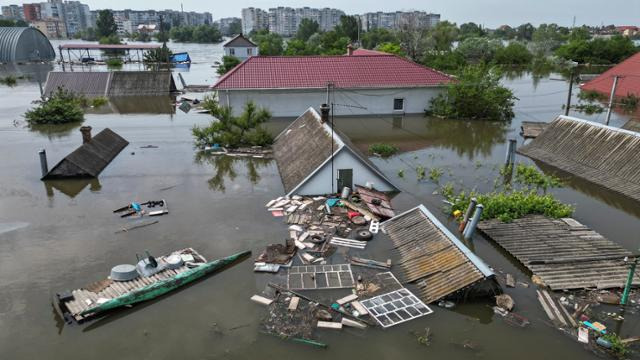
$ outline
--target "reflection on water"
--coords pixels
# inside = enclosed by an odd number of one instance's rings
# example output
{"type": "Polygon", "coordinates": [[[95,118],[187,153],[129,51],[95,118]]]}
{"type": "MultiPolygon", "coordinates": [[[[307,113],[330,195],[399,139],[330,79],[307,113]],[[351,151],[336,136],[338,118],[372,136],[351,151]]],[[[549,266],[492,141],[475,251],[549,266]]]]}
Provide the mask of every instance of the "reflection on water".
{"type": "Polygon", "coordinates": [[[30,130],[41,134],[45,136],[50,139],[54,139],[63,138],[69,136],[73,131],[77,129],[81,126],[83,122],[77,122],[62,124],[58,124],[54,125],[50,124],[34,125],[29,126],[30,130]]]}
{"type": "Polygon", "coordinates": [[[175,114],[176,110],[174,105],[176,96],[164,95],[166,96],[130,96],[110,97],[108,106],[103,106],[99,108],[91,110],[91,113],[96,113],[103,114],[107,113],[130,114],[175,114]]]}
{"type": "Polygon", "coordinates": [[[5,64],[0,64],[0,75],[4,76],[9,75],[25,77],[25,81],[44,84],[45,83],[49,72],[54,69],[53,63],[26,63],[22,64],[12,63],[7,63],[5,64]]]}
{"type": "Polygon", "coordinates": [[[76,197],[79,193],[83,191],[86,186],[90,185],[90,192],[96,192],[100,191],[102,187],[98,179],[99,178],[82,178],[80,179],[69,179],[45,180],[43,181],[46,193],[48,197],[53,197],[54,193],[53,189],[55,189],[71,198],[76,197]]]}
{"type": "Polygon", "coordinates": [[[419,115],[389,117],[372,115],[367,117],[344,117],[335,119],[335,125],[354,141],[362,151],[367,152],[369,145],[382,142],[392,144],[404,152],[424,149],[430,147],[439,147],[455,151],[458,156],[465,156],[470,160],[479,155],[488,156],[494,145],[502,143],[506,140],[506,135],[511,123],[503,122],[497,122],[430,118],[419,115]]]}
{"type": "Polygon", "coordinates": [[[213,155],[203,151],[198,151],[195,156],[194,162],[198,164],[209,164],[213,166],[216,174],[208,181],[208,185],[211,190],[218,191],[224,193],[226,190],[225,180],[234,181],[238,175],[236,168],[236,164],[244,164],[247,174],[247,179],[254,185],[260,181],[260,177],[259,170],[268,166],[271,160],[267,159],[247,157],[239,157],[220,155],[213,155]]]}

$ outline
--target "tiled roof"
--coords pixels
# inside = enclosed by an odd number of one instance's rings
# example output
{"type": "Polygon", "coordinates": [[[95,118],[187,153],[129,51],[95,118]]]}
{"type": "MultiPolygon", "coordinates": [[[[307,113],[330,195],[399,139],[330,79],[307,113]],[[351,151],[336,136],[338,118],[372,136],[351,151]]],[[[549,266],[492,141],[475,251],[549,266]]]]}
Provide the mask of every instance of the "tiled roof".
{"type": "Polygon", "coordinates": [[[353,55],[359,56],[368,55],[390,55],[390,54],[385,52],[374,50],[367,49],[361,48],[360,48],[353,50],[353,55]]]}
{"type": "Polygon", "coordinates": [[[580,89],[591,91],[595,91],[604,94],[609,95],[611,91],[615,74],[619,76],[616,91],[616,97],[626,97],[629,93],[640,97],[640,52],[639,52],[613,67],[592,80],[582,85],[580,89]]]}
{"type": "Polygon", "coordinates": [[[445,84],[453,80],[448,75],[420,65],[399,56],[379,54],[375,55],[341,56],[257,56],[251,57],[236,67],[224,76],[214,85],[214,89],[262,89],[285,88],[325,88],[329,82],[336,88],[391,88],[436,86],[445,84]]]}

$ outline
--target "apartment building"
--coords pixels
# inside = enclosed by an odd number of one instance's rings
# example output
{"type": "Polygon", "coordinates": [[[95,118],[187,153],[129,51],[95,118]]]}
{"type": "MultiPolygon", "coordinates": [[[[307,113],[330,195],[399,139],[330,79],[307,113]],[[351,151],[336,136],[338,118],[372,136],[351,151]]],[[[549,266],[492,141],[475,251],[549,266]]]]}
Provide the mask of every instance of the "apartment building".
{"type": "Polygon", "coordinates": [[[440,14],[428,13],[424,11],[414,11],[408,12],[399,11],[395,12],[378,12],[366,13],[360,16],[360,20],[363,32],[380,28],[391,30],[397,30],[405,26],[414,26],[428,28],[434,27],[440,20],[440,14]]]}

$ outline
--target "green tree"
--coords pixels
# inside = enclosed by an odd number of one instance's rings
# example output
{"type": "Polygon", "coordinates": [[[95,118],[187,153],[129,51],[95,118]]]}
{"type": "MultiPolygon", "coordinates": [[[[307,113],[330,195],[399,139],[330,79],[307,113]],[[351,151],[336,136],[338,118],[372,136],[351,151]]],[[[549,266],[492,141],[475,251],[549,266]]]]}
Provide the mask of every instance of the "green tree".
{"type": "Polygon", "coordinates": [[[275,33],[271,33],[267,30],[263,30],[256,32],[251,36],[251,40],[255,42],[258,46],[261,55],[269,55],[273,56],[278,55],[282,55],[284,52],[283,44],[283,40],[280,35],[275,33]]]}
{"type": "Polygon", "coordinates": [[[382,43],[377,46],[376,49],[377,50],[387,53],[402,56],[406,56],[406,54],[399,44],[390,42],[385,42],[387,43],[382,43]]]}
{"type": "Polygon", "coordinates": [[[218,67],[217,72],[221,76],[225,74],[236,66],[241,63],[240,59],[234,56],[224,55],[226,56],[223,56],[221,65],[218,67]]]}
{"type": "Polygon", "coordinates": [[[301,20],[301,21],[298,27],[295,38],[303,41],[307,41],[312,35],[319,32],[320,28],[319,24],[317,22],[310,19],[305,18],[301,20]]]}
{"type": "Polygon", "coordinates": [[[84,120],[84,114],[82,104],[85,99],[76,95],[72,92],[59,88],[37,107],[26,112],[24,116],[27,121],[31,125],[54,124],[62,124],[66,123],[79,122],[84,120]]]}
{"type": "Polygon", "coordinates": [[[200,43],[218,43],[222,41],[222,35],[217,26],[211,25],[198,25],[193,28],[192,37],[191,42],[200,43]]]}
{"type": "Polygon", "coordinates": [[[340,23],[336,26],[335,30],[341,37],[343,36],[348,37],[352,41],[358,41],[359,26],[359,22],[357,16],[346,16],[344,15],[340,17],[340,23]]]}
{"type": "Polygon", "coordinates": [[[456,73],[467,65],[467,63],[465,59],[461,53],[457,51],[449,51],[435,52],[427,52],[422,60],[423,65],[445,72],[452,73],[456,73]]]}
{"type": "Polygon", "coordinates": [[[23,20],[0,19],[0,27],[26,27],[29,25],[23,20]]]}
{"type": "Polygon", "coordinates": [[[330,31],[322,33],[318,38],[319,42],[318,50],[320,54],[327,55],[342,55],[346,53],[347,47],[351,42],[350,38],[336,31],[330,31]]]}
{"type": "Polygon", "coordinates": [[[493,37],[500,39],[507,40],[511,40],[515,38],[517,34],[515,29],[507,25],[503,25],[496,29],[493,34],[493,37]]]}
{"type": "Polygon", "coordinates": [[[495,64],[508,65],[525,65],[530,64],[533,58],[533,55],[527,48],[524,44],[517,42],[510,42],[507,46],[499,48],[496,52],[493,60],[495,64]]]}
{"type": "Polygon", "coordinates": [[[377,28],[364,33],[361,37],[362,46],[367,49],[372,49],[376,48],[379,44],[384,43],[389,43],[398,42],[397,38],[394,33],[386,29],[382,28],[377,28]]]}
{"type": "Polygon", "coordinates": [[[170,59],[173,54],[171,50],[167,47],[166,42],[159,48],[153,49],[145,53],[143,60],[146,63],[169,63],[170,59]]]}
{"type": "Polygon", "coordinates": [[[318,46],[315,45],[315,42],[305,41],[298,39],[292,39],[287,43],[287,47],[284,53],[285,55],[292,56],[316,55],[320,54],[320,50],[318,46]]]}
{"type": "Polygon", "coordinates": [[[494,57],[497,51],[502,47],[502,43],[498,40],[493,40],[486,38],[472,37],[466,39],[459,44],[456,51],[463,55],[467,62],[476,63],[482,62],[489,63],[494,57]]]}
{"type": "Polygon", "coordinates": [[[500,74],[482,65],[472,65],[463,69],[457,81],[450,83],[445,92],[432,99],[430,112],[436,115],[448,118],[477,119],[497,121],[509,121],[514,117],[513,106],[516,99],[512,91],[500,85],[500,74]]]}
{"type": "Polygon", "coordinates": [[[246,102],[243,112],[240,116],[234,116],[231,107],[227,106],[221,106],[216,99],[212,97],[208,97],[203,102],[203,106],[216,120],[211,122],[209,126],[205,127],[193,126],[192,131],[196,146],[201,147],[208,145],[219,144],[226,147],[235,148],[246,146],[263,146],[270,145],[273,141],[273,137],[261,126],[271,118],[270,112],[263,108],[258,108],[252,101],[246,102]]]}
{"type": "Polygon", "coordinates": [[[453,43],[458,36],[458,30],[455,23],[451,23],[447,21],[442,21],[437,24],[434,28],[429,31],[428,37],[432,48],[437,51],[449,51],[453,43]]]}
{"type": "Polygon", "coordinates": [[[234,21],[230,24],[226,35],[229,36],[238,34],[242,33],[242,28],[241,21],[239,20],[235,20],[237,21],[234,21]]]}
{"type": "Polygon", "coordinates": [[[598,38],[591,40],[573,40],[559,47],[555,52],[556,55],[567,60],[571,60],[580,63],[589,64],[613,64],[618,63],[637,52],[638,50],[634,45],[631,39],[619,35],[615,35],[609,39],[598,38]]]}
{"type": "Polygon", "coordinates": [[[531,23],[527,23],[521,25],[517,27],[516,32],[516,38],[521,41],[531,41],[532,39],[533,34],[536,29],[531,23]]]}
{"type": "Polygon", "coordinates": [[[117,26],[111,10],[106,9],[104,10],[100,10],[98,14],[98,18],[96,20],[96,35],[98,38],[109,37],[117,34],[117,26]]]}
{"type": "Polygon", "coordinates": [[[586,25],[582,25],[584,26],[574,28],[572,29],[570,35],[569,33],[568,39],[569,41],[580,40],[587,40],[591,39],[591,33],[589,29],[586,25]]]}
{"type": "Polygon", "coordinates": [[[459,35],[458,39],[462,41],[463,40],[472,37],[482,37],[486,35],[486,32],[482,28],[482,27],[478,25],[473,22],[468,22],[470,23],[465,23],[460,25],[459,30],[459,35]]]}

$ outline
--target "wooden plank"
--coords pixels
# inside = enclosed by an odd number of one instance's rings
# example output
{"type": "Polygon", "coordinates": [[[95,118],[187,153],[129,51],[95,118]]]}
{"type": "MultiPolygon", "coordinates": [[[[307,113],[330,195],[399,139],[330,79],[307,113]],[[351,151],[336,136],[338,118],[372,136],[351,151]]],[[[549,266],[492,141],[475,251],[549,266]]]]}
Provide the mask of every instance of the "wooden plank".
{"type": "Polygon", "coordinates": [[[318,320],[317,325],[318,328],[333,329],[337,330],[342,329],[343,324],[342,323],[332,322],[323,321],[319,321],[318,320]]]}
{"type": "Polygon", "coordinates": [[[350,295],[344,297],[337,300],[336,301],[337,304],[342,305],[346,304],[355,300],[359,297],[358,296],[354,294],[350,294],[350,295]]]}
{"type": "Polygon", "coordinates": [[[300,298],[296,296],[292,296],[290,302],[288,306],[288,310],[293,311],[294,311],[297,309],[300,299],[300,298]]]}

